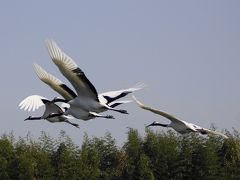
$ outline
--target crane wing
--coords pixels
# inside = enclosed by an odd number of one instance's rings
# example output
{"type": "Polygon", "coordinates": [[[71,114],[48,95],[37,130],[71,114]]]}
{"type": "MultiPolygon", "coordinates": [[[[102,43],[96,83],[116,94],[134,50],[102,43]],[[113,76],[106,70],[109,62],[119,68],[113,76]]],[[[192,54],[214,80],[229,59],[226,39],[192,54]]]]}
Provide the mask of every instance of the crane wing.
{"type": "Polygon", "coordinates": [[[196,130],[202,134],[209,134],[221,136],[226,139],[229,138],[229,137],[222,133],[208,129],[204,128],[201,128],[196,130]]]}
{"type": "Polygon", "coordinates": [[[163,111],[158,110],[151,107],[145,105],[141,102],[138,100],[137,99],[135,96],[132,96],[135,102],[138,104],[140,108],[150,111],[154,113],[162,116],[168,119],[173,122],[179,123],[183,123],[185,124],[183,121],[175,117],[174,116],[163,111]]]}
{"type": "Polygon", "coordinates": [[[122,104],[124,104],[132,102],[131,100],[123,100],[121,101],[115,101],[108,104],[111,108],[113,108],[122,104]]]}
{"type": "Polygon", "coordinates": [[[44,104],[50,101],[46,98],[38,95],[32,95],[30,96],[29,96],[20,102],[19,105],[20,109],[24,109],[26,112],[26,110],[30,111],[34,111],[40,107],[44,105],[46,105],[44,104]]]}
{"type": "Polygon", "coordinates": [[[116,100],[126,96],[127,94],[128,96],[128,94],[141,89],[145,87],[145,84],[141,83],[139,83],[132,87],[127,89],[118,90],[114,91],[110,91],[103,93],[102,93],[98,95],[99,99],[102,103],[108,104],[116,100]]]}
{"type": "Polygon", "coordinates": [[[90,82],[84,73],[77,65],[71,57],[70,57],[62,51],[54,41],[50,40],[46,40],[46,43],[47,49],[52,60],[57,66],[62,74],[68,79],[75,89],[78,95],[84,97],[88,97],[97,101],[98,101],[98,95],[96,90],[92,83],[90,82]]]}
{"type": "Polygon", "coordinates": [[[60,80],[51,74],[45,71],[42,67],[35,63],[36,64],[33,64],[34,69],[36,73],[40,80],[47,84],[49,86],[54,90],[57,92],[67,100],[69,101],[73,99],[77,96],[74,91],[73,91],[65,84],[60,81],[62,80],[60,80]]]}

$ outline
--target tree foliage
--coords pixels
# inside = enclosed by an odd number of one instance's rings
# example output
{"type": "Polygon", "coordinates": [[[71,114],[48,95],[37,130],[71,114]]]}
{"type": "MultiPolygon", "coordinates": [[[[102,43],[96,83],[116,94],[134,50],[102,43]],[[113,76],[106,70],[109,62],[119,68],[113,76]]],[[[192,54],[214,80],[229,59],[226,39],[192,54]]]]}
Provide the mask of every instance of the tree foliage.
{"type": "Polygon", "coordinates": [[[82,145],[78,147],[64,131],[60,132],[59,138],[55,139],[50,137],[47,133],[43,132],[41,136],[37,139],[32,138],[30,134],[25,137],[15,138],[13,133],[7,134],[3,134],[0,138],[0,179],[51,179],[56,180],[73,179],[102,179],[106,180],[127,179],[164,179],[162,180],[174,179],[240,179],[240,136],[238,131],[234,129],[233,133],[227,132],[229,139],[222,139],[221,137],[213,136],[206,137],[196,134],[191,134],[182,136],[171,131],[164,132],[160,131],[155,132],[147,128],[144,136],[140,135],[137,130],[130,128],[126,142],[120,147],[116,146],[116,141],[108,131],[104,137],[93,137],[89,138],[87,134],[84,135],[83,142],[77,142],[82,145]]]}

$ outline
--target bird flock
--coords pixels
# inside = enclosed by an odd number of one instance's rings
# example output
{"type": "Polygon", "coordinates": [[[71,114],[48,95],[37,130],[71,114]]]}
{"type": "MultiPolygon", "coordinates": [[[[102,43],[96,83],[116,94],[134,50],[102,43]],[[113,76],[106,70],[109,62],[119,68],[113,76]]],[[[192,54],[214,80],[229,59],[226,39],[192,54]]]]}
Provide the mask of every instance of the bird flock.
{"type": "MultiPolygon", "coordinates": [[[[27,117],[24,121],[31,120],[46,120],[52,123],[59,122],[64,122],[79,128],[78,124],[71,122],[74,119],[78,119],[86,121],[91,119],[98,118],[114,119],[114,116],[110,115],[102,115],[101,113],[105,111],[114,111],[123,114],[128,114],[128,110],[116,108],[120,105],[132,102],[132,100],[119,100],[129,94],[142,89],[145,87],[145,83],[138,83],[132,87],[120,90],[114,90],[102,93],[99,94],[94,86],[87,77],[82,69],[78,66],[74,60],[63,51],[60,48],[54,40],[46,40],[46,47],[52,61],[57,67],[61,73],[70,83],[73,87],[73,90],[59,79],[45,70],[38,64],[34,63],[33,67],[39,79],[60,95],[63,97],[55,97],[51,100],[40,95],[32,95],[27,97],[19,103],[20,110],[21,109],[29,111],[34,111],[45,105],[45,110],[42,116],[37,117],[31,116],[27,117]]],[[[184,134],[192,132],[203,134],[203,135],[208,134],[218,135],[224,138],[228,138],[225,134],[201,127],[196,125],[179,119],[168,113],[145,105],[134,96],[132,96],[133,101],[141,108],[164,117],[170,120],[170,124],[165,124],[155,121],[146,127],[154,126],[171,127],[180,134],[184,134]]]]}

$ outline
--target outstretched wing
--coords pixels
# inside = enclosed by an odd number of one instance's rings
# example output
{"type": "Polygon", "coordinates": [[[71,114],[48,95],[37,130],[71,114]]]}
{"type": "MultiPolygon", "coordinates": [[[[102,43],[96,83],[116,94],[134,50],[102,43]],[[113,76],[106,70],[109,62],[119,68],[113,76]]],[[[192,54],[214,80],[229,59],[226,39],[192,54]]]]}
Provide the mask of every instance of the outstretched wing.
{"type": "Polygon", "coordinates": [[[83,97],[87,97],[95,100],[98,101],[98,95],[96,90],[92,83],[91,83],[85,75],[83,71],[79,68],[72,58],[71,58],[67,55],[59,48],[55,42],[51,40],[47,40],[46,43],[47,49],[52,60],[58,67],[61,73],[68,79],[75,89],[78,95],[79,96],[83,97]]]}
{"type": "Polygon", "coordinates": [[[47,84],[48,85],[54,90],[57,92],[67,100],[69,101],[73,99],[77,96],[68,86],[61,82],[61,80],[60,80],[51,74],[45,71],[42,67],[35,63],[36,64],[33,64],[34,69],[36,73],[40,80],[47,84]]]}
{"type": "Polygon", "coordinates": [[[19,103],[19,105],[20,109],[24,109],[26,112],[26,110],[30,111],[34,111],[40,107],[44,105],[48,102],[50,101],[46,98],[38,95],[32,95],[30,96],[29,96],[19,103]]]}
{"type": "Polygon", "coordinates": [[[181,120],[175,117],[174,116],[163,111],[158,110],[151,107],[145,105],[141,102],[138,100],[137,100],[135,96],[132,96],[135,102],[138,104],[140,108],[150,111],[154,113],[162,116],[168,119],[173,122],[180,123],[184,123],[185,125],[184,121],[181,120]]]}
{"type": "Polygon", "coordinates": [[[202,134],[205,134],[210,135],[208,134],[223,136],[221,137],[228,139],[226,138],[230,138],[229,137],[222,133],[208,129],[204,128],[201,128],[196,130],[202,134]]]}
{"type": "Polygon", "coordinates": [[[129,100],[123,100],[121,101],[115,101],[108,104],[111,108],[115,108],[115,107],[120,105],[123,104],[129,103],[133,101],[129,100]]]}
{"type": "Polygon", "coordinates": [[[128,96],[128,94],[141,89],[145,87],[145,84],[141,83],[139,83],[132,87],[131,88],[119,90],[106,92],[104,93],[102,93],[98,95],[99,101],[105,104],[108,104],[116,100],[126,96],[127,94],[128,96]]]}

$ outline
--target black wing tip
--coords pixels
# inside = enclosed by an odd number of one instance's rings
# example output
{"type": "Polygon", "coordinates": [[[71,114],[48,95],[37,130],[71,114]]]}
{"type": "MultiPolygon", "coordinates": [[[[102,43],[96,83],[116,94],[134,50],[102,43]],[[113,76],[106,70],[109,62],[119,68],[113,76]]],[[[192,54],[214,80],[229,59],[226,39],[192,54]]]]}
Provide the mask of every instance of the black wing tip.
{"type": "Polygon", "coordinates": [[[72,73],[80,74],[84,74],[84,72],[78,67],[72,70],[74,72],[72,73]]]}
{"type": "Polygon", "coordinates": [[[65,84],[61,84],[60,87],[69,93],[72,97],[73,100],[76,96],[77,97],[76,93],[66,85],[65,84]]]}

